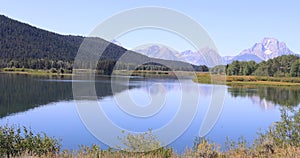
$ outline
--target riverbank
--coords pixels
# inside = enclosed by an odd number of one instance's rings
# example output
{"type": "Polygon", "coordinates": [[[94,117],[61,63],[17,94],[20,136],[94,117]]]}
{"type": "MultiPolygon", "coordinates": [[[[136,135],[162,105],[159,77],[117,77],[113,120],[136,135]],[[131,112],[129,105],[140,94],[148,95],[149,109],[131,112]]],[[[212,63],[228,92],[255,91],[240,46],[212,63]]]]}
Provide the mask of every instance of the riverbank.
{"type": "Polygon", "coordinates": [[[153,70],[155,71],[149,70],[115,70],[113,73],[113,75],[128,76],[134,76],[147,77],[151,77],[168,78],[172,78],[181,77],[192,78],[193,75],[195,75],[194,72],[186,71],[165,71],[153,70]]]}
{"type": "Polygon", "coordinates": [[[33,75],[50,76],[68,76],[72,75],[72,73],[71,71],[61,70],[57,70],[53,69],[47,70],[29,69],[23,68],[2,68],[1,70],[0,68],[0,73],[17,74],[33,75]]]}
{"type": "Polygon", "coordinates": [[[218,75],[207,73],[197,73],[196,78],[193,78],[193,81],[198,83],[213,84],[224,84],[232,86],[239,85],[258,85],[277,86],[300,86],[300,78],[292,77],[278,77],[258,76],[232,76],[218,75]]]}
{"type": "MultiPolygon", "coordinates": [[[[155,71],[147,70],[115,70],[112,75],[129,76],[151,77],[169,78],[172,77],[172,78],[177,77],[187,77],[192,78],[190,77],[194,75],[194,72],[184,71],[165,71],[153,70],[155,71]]],[[[62,70],[56,70],[52,69],[48,70],[30,69],[20,68],[2,68],[1,70],[0,68],[0,73],[18,74],[35,75],[54,76],[65,76],[65,75],[69,76],[73,75],[72,71],[62,70]]],[[[85,73],[89,71],[90,70],[78,70],[78,73],[85,73]]],[[[104,73],[99,71],[100,72],[95,72],[100,75],[105,75],[104,73]]]]}
{"type": "MultiPolygon", "coordinates": [[[[215,84],[223,84],[231,86],[251,85],[274,86],[300,86],[300,78],[294,77],[279,77],[257,76],[232,76],[218,75],[212,74],[205,72],[196,72],[196,78],[191,79],[196,83],[215,84]]],[[[194,76],[194,72],[184,71],[161,71],[139,70],[115,70],[112,75],[129,76],[152,77],[166,78],[170,78],[183,77],[190,78],[194,76]]],[[[50,76],[73,76],[72,71],[62,70],[40,70],[20,68],[0,68],[0,73],[17,74],[33,75],[50,76]]],[[[98,74],[102,74],[101,72],[97,72],[98,74]]]]}

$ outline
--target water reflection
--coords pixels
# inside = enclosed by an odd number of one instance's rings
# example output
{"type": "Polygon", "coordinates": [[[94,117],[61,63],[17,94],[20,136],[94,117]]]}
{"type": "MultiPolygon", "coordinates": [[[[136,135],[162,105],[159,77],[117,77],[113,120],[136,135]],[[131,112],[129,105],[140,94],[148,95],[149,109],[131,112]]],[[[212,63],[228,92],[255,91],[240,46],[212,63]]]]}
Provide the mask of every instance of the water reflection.
{"type": "Polygon", "coordinates": [[[249,86],[245,87],[241,86],[242,87],[230,87],[229,86],[228,91],[232,97],[243,97],[250,98],[253,102],[254,103],[258,105],[263,109],[274,109],[275,105],[284,106],[298,106],[300,102],[300,87],[286,87],[284,86],[280,87],[272,86],[274,87],[258,86],[249,86]]]}
{"type": "MultiPolygon", "coordinates": [[[[1,118],[14,113],[23,112],[36,107],[54,102],[73,100],[72,87],[72,81],[70,76],[32,76],[28,75],[6,74],[0,74],[0,118],[1,118]]],[[[97,95],[100,98],[113,95],[108,77],[98,76],[95,84],[97,95]]],[[[139,87],[141,85],[131,85],[128,87],[120,85],[118,90],[121,91],[125,90],[128,88],[130,89],[135,87],[139,87]]]]}
{"type": "MultiPolygon", "coordinates": [[[[59,77],[39,76],[34,77],[25,75],[5,74],[0,74],[0,118],[4,117],[13,113],[21,112],[30,109],[53,102],[71,100],[73,99],[72,88],[72,78],[69,76],[64,76],[64,78],[59,77]]],[[[228,87],[228,93],[234,98],[238,97],[249,98],[255,105],[259,105],[263,109],[274,109],[275,105],[284,106],[297,106],[300,102],[300,87],[275,87],[253,86],[248,86],[246,87],[242,86],[240,87],[228,87]]],[[[148,92],[153,83],[157,82],[161,82],[160,86],[167,91],[178,91],[181,87],[177,84],[172,84],[178,80],[170,79],[156,79],[132,78],[128,87],[119,82],[118,88],[118,92],[121,92],[127,89],[138,88],[142,91],[148,92]],[[148,80],[152,82],[144,82],[148,80]]],[[[95,83],[97,95],[100,99],[109,96],[113,95],[111,88],[109,77],[98,76],[95,83]]],[[[212,95],[212,88],[209,86],[204,84],[199,87],[201,96],[208,97],[212,95]]],[[[186,86],[185,92],[192,93],[195,87],[191,84],[190,86],[186,86]]],[[[152,88],[150,92],[155,93],[155,89],[152,88]]]]}
{"type": "Polygon", "coordinates": [[[1,74],[0,77],[0,116],[1,118],[10,114],[25,111],[32,108],[52,102],[55,102],[59,100],[68,100],[72,99],[71,83],[69,84],[58,82],[46,82],[48,83],[38,81],[42,77],[38,77],[34,79],[31,77],[24,75],[5,74],[1,74]]]}
{"type": "MultiPolygon", "coordinates": [[[[110,78],[103,76],[96,77],[96,90],[100,105],[110,119],[116,124],[126,129],[134,131],[145,131],[150,128],[155,129],[163,127],[171,120],[178,110],[181,94],[184,93],[189,96],[196,95],[200,95],[198,110],[190,126],[181,137],[171,144],[177,151],[181,152],[188,146],[193,146],[193,140],[199,133],[199,128],[212,99],[219,99],[217,98],[211,98],[213,85],[199,84],[194,83],[190,80],[186,80],[185,84],[181,85],[177,80],[171,79],[135,78],[131,78],[128,86],[122,82],[118,83],[118,91],[114,95],[111,89],[110,78]],[[143,106],[150,102],[148,94],[154,95],[160,92],[166,92],[166,106],[156,115],[151,119],[130,117],[117,106],[114,97],[125,93],[128,88],[130,95],[134,98],[136,102],[143,106]],[[196,87],[200,89],[200,94],[193,93],[196,87]],[[180,89],[184,87],[184,92],[180,89]]],[[[72,82],[71,77],[65,76],[65,78],[28,76],[24,75],[0,74],[0,123],[4,124],[8,122],[14,124],[18,124],[31,127],[37,131],[43,131],[52,136],[63,139],[63,147],[68,148],[76,148],[78,144],[84,144],[89,145],[93,143],[99,143],[84,126],[77,112],[75,103],[72,94],[72,82]]],[[[255,136],[258,129],[266,129],[272,122],[277,121],[281,117],[277,106],[297,106],[300,102],[300,88],[294,87],[227,87],[227,93],[226,98],[221,116],[214,128],[207,136],[212,140],[221,144],[226,141],[226,137],[234,138],[242,135],[251,141],[255,136]]],[[[185,107],[190,105],[184,104],[185,107]]]]}

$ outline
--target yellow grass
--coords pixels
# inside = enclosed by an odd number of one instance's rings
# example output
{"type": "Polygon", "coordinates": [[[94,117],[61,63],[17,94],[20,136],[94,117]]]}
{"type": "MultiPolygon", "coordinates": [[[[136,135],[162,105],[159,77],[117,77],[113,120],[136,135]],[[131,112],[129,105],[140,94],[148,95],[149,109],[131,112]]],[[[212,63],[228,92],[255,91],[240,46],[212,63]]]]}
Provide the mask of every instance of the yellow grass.
{"type": "Polygon", "coordinates": [[[197,77],[192,80],[199,83],[216,84],[236,85],[264,85],[283,86],[300,86],[300,78],[292,77],[270,77],[250,76],[232,76],[218,75],[207,73],[197,73],[197,77]]]}

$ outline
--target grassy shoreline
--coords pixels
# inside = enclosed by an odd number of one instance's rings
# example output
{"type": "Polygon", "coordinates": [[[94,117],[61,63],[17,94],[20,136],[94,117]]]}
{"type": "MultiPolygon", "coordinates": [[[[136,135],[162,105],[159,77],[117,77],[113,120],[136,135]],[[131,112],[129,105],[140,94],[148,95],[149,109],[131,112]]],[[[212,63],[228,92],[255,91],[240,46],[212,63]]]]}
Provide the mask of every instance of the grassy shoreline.
{"type": "MultiPolygon", "coordinates": [[[[181,71],[163,71],[139,70],[114,70],[112,75],[128,76],[132,76],[151,77],[182,77],[193,76],[193,73],[195,72],[181,71]]],[[[64,72],[62,73],[57,70],[56,71],[58,72],[52,72],[52,70],[29,69],[21,68],[2,68],[1,70],[0,68],[0,73],[17,74],[36,75],[50,75],[52,76],[57,75],[61,76],[62,75],[66,76],[65,75],[69,76],[73,75],[71,71],[67,72],[69,71],[64,70],[64,72]]],[[[78,73],[85,73],[89,71],[90,70],[78,70],[78,73]]],[[[104,74],[100,72],[95,72],[98,74],[104,75],[104,74]]]]}
{"type": "Polygon", "coordinates": [[[197,73],[197,78],[193,78],[193,81],[198,83],[213,84],[223,84],[231,86],[242,85],[256,85],[275,86],[300,86],[300,78],[292,77],[278,77],[258,76],[234,76],[216,75],[208,73],[197,73]]]}
{"type": "Polygon", "coordinates": [[[160,71],[154,70],[156,71],[146,70],[117,70],[113,72],[113,75],[129,76],[133,76],[150,77],[167,77],[165,78],[172,77],[186,77],[193,76],[194,74],[194,72],[184,71],[160,71]]]}
{"type": "Polygon", "coordinates": [[[0,73],[13,74],[18,74],[33,75],[50,76],[69,76],[73,74],[69,72],[57,72],[59,71],[54,72],[50,70],[38,70],[34,69],[18,68],[2,68],[1,70],[0,68],[0,73]]]}

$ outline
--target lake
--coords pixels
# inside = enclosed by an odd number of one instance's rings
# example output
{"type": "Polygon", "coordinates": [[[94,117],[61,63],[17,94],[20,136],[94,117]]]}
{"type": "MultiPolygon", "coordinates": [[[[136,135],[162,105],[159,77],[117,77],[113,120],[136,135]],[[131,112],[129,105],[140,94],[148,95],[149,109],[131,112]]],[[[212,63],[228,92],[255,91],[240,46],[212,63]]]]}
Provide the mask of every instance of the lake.
{"type": "MultiPolygon", "coordinates": [[[[114,124],[126,130],[142,132],[151,128],[152,130],[164,128],[178,114],[178,110],[182,107],[188,109],[190,105],[179,105],[182,99],[183,93],[188,96],[198,96],[197,109],[192,115],[194,116],[187,128],[183,129],[183,133],[175,141],[170,144],[176,151],[181,153],[186,147],[192,147],[195,137],[199,135],[199,129],[212,100],[221,98],[211,96],[214,89],[213,85],[193,83],[189,78],[180,81],[171,78],[167,79],[134,77],[129,79],[130,81],[128,85],[122,83],[122,77],[117,83],[113,92],[111,88],[111,78],[104,76],[97,76],[95,82],[95,86],[99,105],[106,116],[114,124]],[[131,115],[118,106],[116,99],[128,94],[132,100],[142,108],[149,106],[155,97],[163,97],[163,106],[158,108],[153,115],[146,117],[137,117],[131,115]],[[199,90],[196,94],[195,86],[199,90]]],[[[0,121],[1,125],[10,124],[29,127],[35,132],[44,132],[48,135],[56,138],[60,138],[64,149],[77,149],[80,144],[88,145],[95,144],[100,144],[101,148],[107,148],[108,146],[98,140],[94,135],[90,133],[81,118],[76,103],[73,99],[72,86],[72,77],[68,76],[59,77],[55,76],[50,77],[9,74],[0,74],[0,121]]],[[[273,122],[280,120],[280,107],[285,106],[299,106],[300,100],[300,89],[293,87],[237,87],[221,86],[225,91],[225,98],[222,110],[216,123],[206,136],[210,140],[223,145],[227,137],[236,140],[242,135],[247,141],[252,142],[256,136],[260,128],[263,131],[269,127],[273,122]]],[[[166,135],[171,135],[172,131],[168,130],[166,135]]],[[[79,102],[89,102],[84,99],[79,102]]],[[[105,131],[106,127],[99,126],[105,131]]],[[[178,127],[182,122],[178,121],[178,127]]],[[[127,77],[123,77],[125,82],[127,77]]]]}

